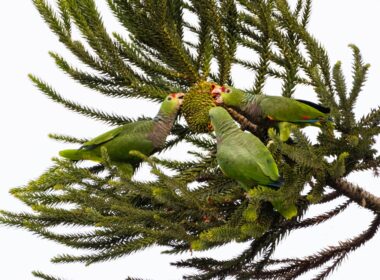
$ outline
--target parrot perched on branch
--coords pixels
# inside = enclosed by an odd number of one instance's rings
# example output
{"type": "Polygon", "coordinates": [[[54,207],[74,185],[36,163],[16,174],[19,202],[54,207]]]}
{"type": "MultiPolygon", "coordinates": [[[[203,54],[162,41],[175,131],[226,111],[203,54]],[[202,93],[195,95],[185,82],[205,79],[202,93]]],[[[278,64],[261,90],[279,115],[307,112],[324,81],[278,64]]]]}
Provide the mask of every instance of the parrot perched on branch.
{"type": "Polygon", "coordinates": [[[218,164],[225,175],[237,181],[247,190],[251,189],[253,185],[257,184],[275,188],[281,187],[282,183],[276,163],[267,147],[261,142],[259,138],[248,132],[243,132],[238,126],[233,119],[225,109],[221,107],[215,107],[209,110],[209,116],[217,138],[217,152],[216,156],[218,164]]]}
{"type": "Polygon", "coordinates": [[[60,156],[64,157],[71,160],[89,160],[99,162],[103,162],[102,151],[105,148],[111,162],[113,164],[120,168],[124,175],[131,178],[136,167],[141,163],[142,159],[129,153],[134,150],[148,156],[163,148],[167,137],[171,131],[174,122],[176,118],[184,97],[184,93],[172,93],[167,96],[163,102],[156,117],[152,120],[143,120],[129,123],[106,132],[85,143],[78,149],[63,150],[59,152],[60,156]]]}
{"type": "Polygon", "coordinates": [[[309,125],[314,126],[321,126],[322,123],[330,123],[333,121],[329,117],[330,109],[309,101],[294,99],[281,96],[257,95],[250,94],[239,89],[227,86],[214,85],[212,87],[211,92],[215,100],[215,103],[220,105],[223,104],[238,110],[251,121],[257,124],[264,124],[270,127],[277,127],[280,133],[280,140],[285,141],[290,137],[290,130],[292,126],[304,127],[309,125]]]}

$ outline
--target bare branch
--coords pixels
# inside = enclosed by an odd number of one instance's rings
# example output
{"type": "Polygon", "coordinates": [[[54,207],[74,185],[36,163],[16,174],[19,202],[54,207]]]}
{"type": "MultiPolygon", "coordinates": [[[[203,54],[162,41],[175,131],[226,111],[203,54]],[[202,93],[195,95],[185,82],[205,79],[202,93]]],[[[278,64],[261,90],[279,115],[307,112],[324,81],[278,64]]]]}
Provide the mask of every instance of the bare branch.
{"type": "Polygon", "coordinates": [[[297,229],[304,228],[317,225],[322,223],[336,216],[342,212],[350,205],[352,201],[350,200],[349,200],[344,203],[338,206],[334,209],[330,211],[317,216],[300,221],[301,222],[295,221],[291,221],[287,227],[288,231],[290,229],[297,229]]]}
{"type": "Polygon", "coordinates": [[[227,110],[235,120],[241,124],[242,129],[246,129],[245,128],[251,131],[252,133],[257,134],[258,126],[254,124],[244,116],[232,108],[226,107],[227,110]]]}
{"type": "Polygon", "coordinates": [[[340,192],[358,204],[363,207],[371,210],[377,213],[380,213],[380,198],[353,184],[349,182],[344,179],[337,179],[337,180],[329,182],[329,185],[337,191],[340,192]]]}
{"type": "Polygon", "coordinates": [[[367,230],[366,230],[356,237],[339,243],[337,246],[331,246],[313,255],[300,259],[295,259],[269,260],[268,264],[285,264],[281,267],[276,269],[269,269],[262,271],[244,271],[239,274],[240,278],[238,279],[247,279],[253,277],[256,279],[272,279],[289,280],[294,279],[311,269],[320,267],[327,262],[334,259],[333,263],[319,274],[319,278],[314,279],[325,279],[326,276],[331,273],[345,256],[350,252],[355,250],[374,237],[380,225],[380,215],[377,214],[367,230]]]}
{"type": "Polygon", "coordinates": [[[327,203],[341,196],[341,195],[338,191],[334,191],[334,192],[329,193],[323,196],[323,197],[318,203],[318,204],[322,204],[327,203]]]}

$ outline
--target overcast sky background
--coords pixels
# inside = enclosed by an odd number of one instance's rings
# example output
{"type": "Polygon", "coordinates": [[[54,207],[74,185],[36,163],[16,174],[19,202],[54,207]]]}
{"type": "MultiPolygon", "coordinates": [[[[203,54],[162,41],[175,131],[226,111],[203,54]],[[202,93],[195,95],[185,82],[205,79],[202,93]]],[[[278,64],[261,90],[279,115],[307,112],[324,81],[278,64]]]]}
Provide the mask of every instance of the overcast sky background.
{"type": "MultiPolygon", "coordinates": [[[[0,51],[0,119],[2,131],[0,139],[1,155],[0,192],[0,208],[15,211],[27,211],[28,209],[8,193],[10,188],[22,185],[35,178],[51,165],[51,158],[67,145],[50,140],[46,134],[53,132],[83,137],[95,136],[110,128],[105,125],[72,112],[49,100],[35,89],[27,77],[27,73],[33,73],[45,80],[66,97],[91,106],[133,117],[139,116],[143,110],[145,115],[154,116],[159,105],[140,101],[111,100],[82,87],[71,80],[57,68],[48,54],[50,50],[55,51],[79,65],[72,55],[61,45],[45,24],[29,0],[18,1],[0,1],[0,32],[1,36],[0,51]]],[[[169,262],[180,258],[160,254],[160,248],[153,248],[112,262],[97,264],[87,267],[81,264],[50,264],[49,259],[57,254],[66,253],[75,253],[75,251],[47,240],[39,238],[24,230],[0,226],[0,279],[13,279],[17,280],[32,279],[31,270],[38,270],[67,279],[120,280],[130,276],[154,279],[180,279],[187,271],[170,267],[169,262]]],[[[332,62],[342,60],[345,74],[350,75],[352,58],[348,44],[355,43],[361,50],[365,61],[371,63],[369,78],[362,96],[356,106],[358,117],[380,104],[379,90],[380,84],[380,37],[379,33],[380,21],[380,2],[371,0],[318,0],[313,5],[310,30],[327,49],[332,62]]],[[[339,240],[361,232],[370,223],[372,216],[368,212],[352,205],[344,214],[321,227],[300,231],[290,236],[279,248],[277,256],[292,257],[307,255],[328,244],[333,246],[339,240]]],[[[351,254],[330,279],[377,279],[380,244],[378,235],[362,248],[351,254]]],[[[358,183],[376,195],[380,195],[379,180],[368,173],[350,175],[350,181],[358,183]]],[[[229,257],[237,254],[244,244],[232,244],[213,252],[193,254],[197,256],[206,255],[218,258],[229,257]]],[[[253,76],[237,67],[232,70],[237,87],[247,88],[253,76]]],[[[106,8],[105,1],[99,0],[98,3],[110,31],[122,31],[106,8]]],[[[316,100],[312,93],[299,90],[296,95],[305,99],[316,100]]],[[[279,94],[278,85],[267,85],[268,93],[279,94]]],[[[298,279],[311,279],[310,273],[298,279]]],[[[313,208],[310,214],[317,213],[321,209],[313,208]]],[[[188,253],[181,258],[191,257],[188,253]]]]}

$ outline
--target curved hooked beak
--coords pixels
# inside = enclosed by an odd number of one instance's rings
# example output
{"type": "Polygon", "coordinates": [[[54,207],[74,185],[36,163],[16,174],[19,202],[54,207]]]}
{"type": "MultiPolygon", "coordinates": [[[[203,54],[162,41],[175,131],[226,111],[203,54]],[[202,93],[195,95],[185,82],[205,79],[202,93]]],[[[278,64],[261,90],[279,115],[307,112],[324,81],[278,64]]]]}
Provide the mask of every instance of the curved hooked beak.
{"type": "Polygon", "coordinates": [[[178,100],[180,105],[182,105],[184,98],[185,94],[181,92],[179,93],[175,93],[175,95],[178,100]]]}
{"type": "Polygon", "coordinates": [[[218,105],[223,103],[222,97],[221,95],[223,91],[222,86],[217,85],[213,84],[211,90],[211,94],[213,98],[215,103],[218,105]]]}

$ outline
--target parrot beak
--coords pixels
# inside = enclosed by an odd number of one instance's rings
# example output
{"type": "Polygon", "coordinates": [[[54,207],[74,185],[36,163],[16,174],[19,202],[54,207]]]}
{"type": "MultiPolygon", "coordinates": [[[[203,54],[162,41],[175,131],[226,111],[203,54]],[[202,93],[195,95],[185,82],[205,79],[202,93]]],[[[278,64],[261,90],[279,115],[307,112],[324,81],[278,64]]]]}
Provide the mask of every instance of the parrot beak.
{"type": "Polygon", "coordinates": [[[222,93],[222,87],[218,85],[214,84],[212,84],[211,89],[211,93],[213,97],[222,93]]]}
{"type": "Polygon", "coordinates": [[[175,93],[175,95],[178,100],[180,105],[182,105],[185,94],[181,92],[182,93],[175,93]]]}
{"type": "Polygon", "coordinates": [[[217,85],[212,85],[212,87],[211,94],[214,100],[215,104],[219,105],[223,103],[222,97],[221,95],[223,91],[221,86],[217,85]]]}
{"type": "Polygon", "coordinates": [[[208,131],[211,132],[215,129],[214,128],[211,123],[212,122],[208,123],[208,131]]]}

